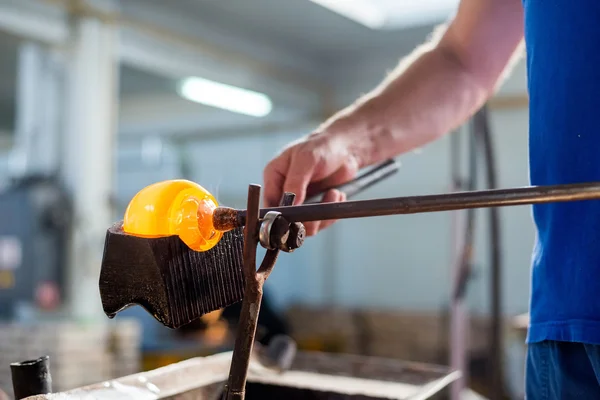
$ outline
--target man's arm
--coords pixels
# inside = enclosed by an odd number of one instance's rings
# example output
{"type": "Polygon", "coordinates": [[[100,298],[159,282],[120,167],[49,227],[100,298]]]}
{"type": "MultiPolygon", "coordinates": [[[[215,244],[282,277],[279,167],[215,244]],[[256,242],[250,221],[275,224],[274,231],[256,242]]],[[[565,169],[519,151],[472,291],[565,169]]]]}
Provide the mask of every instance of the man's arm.
{"type": "Polygon", "coordinates": [[[332,135],[367,136],[370,140],[358,140],[353,151],[361,168],[423,145],[456,128],[473,114],[492,94],[497,82],[523,36],[523,13],[521,0],[463,0],[454,19],[439,39],[423,45],[401,62],[397,69],[376,89],[328,121],[323,128],[332,135]]]}
{"type": "MultiPolygon", "coordinates": [[[[455,17],[440,35],[417,49],[400,63],[398,67],[377,88],[331,118],[312,134],[289,146],[277,157],[268,164],[264,173],[266,206],[276,205],[283,191],[296,192],[298,202],[303,202],[307,192],[342,183],[352,178],[358,169],[425,145],[457,127],[467,119],[491,96],[498,81],[523,37],[523,12],[521,0],[462,0],[455,17]]],[[[327,194],[324,201],[343,201],[343,195],[334,191],[327,194]]],[[[315,234],[320,223],[306,224],[309,234],[315,234]]]]}

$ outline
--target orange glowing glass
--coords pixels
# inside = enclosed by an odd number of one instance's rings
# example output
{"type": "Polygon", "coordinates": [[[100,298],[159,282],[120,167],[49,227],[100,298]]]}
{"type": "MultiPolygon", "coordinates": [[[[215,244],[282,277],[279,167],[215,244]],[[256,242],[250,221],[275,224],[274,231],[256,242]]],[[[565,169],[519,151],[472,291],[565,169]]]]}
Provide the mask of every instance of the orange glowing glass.
{"type": "Polygon", "coordinates": [[[203,187],[193,182],[185,180],[169,180],[149,185],[136,194],[129,204],[124,216],[123,227],[124,232],[136,236],[153,238],[176,235],[189,247],[196,251],[205,251],[214,247],[224,234],[214,228],[212,220],[213,212],[218,206],[216,199],[203,187]]]}

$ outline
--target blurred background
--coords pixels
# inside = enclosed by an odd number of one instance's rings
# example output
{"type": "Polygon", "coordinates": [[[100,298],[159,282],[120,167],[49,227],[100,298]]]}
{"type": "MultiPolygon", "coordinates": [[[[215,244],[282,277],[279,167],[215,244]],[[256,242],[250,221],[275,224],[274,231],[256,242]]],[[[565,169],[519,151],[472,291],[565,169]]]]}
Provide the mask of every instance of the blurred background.
{"type": "MultiPolygon", "coordinates": [[[[55,386],[62,390],[230,348],[235,309],[176,332],[165,328],[136,306],[110,321],[103,314],[98,292],[98,276],[106,229],[121,217],[131,197],[146,185],[166,179],[185,178],[202,184],[225,206],[244,207],[248,183],[262,183],[262,169],[283,145],[313,130],[320,122],[378,84],[402,58],[428,37],[434,26],[452,15],[458,0],[423,1],[211,0],[0,0],[0,319],[0,388],[10,393],[9,363],[52,351],[55,386]]],[[[309,241],[298,252],[282,255],[266,286],[261,336],[266,342],[271,333],[290,333],[304,349],[357,353],[449,365],[449,314],[453,253],[452,216],[450,212],[342,221],[309,241]]],[[[524,349],[522,331],[514,326],[514,318],[528,311],[529,265],[534,232],[528,207],[500,209],[503,246],[502,311],[505,318],[504,374],[506,397],[522,398],[524,349]]],[[[500,187],[528,185],[527,105],[525,65],[522,61],[488,105],[500,187]]],[[[366,198],[442,193],[451,190],[451,141],[449,137],[398,159],[402,167],[397,175],[360,196],[366,198]]],[[[490,284],[487,218],[483,211],[477,213],[474,272],[465,300],[470,314],[468,352],[472,367],[469,386],[485,395],[485,384],[478,384],[478,364],[485,361],[489,335],[490,284]]]]}

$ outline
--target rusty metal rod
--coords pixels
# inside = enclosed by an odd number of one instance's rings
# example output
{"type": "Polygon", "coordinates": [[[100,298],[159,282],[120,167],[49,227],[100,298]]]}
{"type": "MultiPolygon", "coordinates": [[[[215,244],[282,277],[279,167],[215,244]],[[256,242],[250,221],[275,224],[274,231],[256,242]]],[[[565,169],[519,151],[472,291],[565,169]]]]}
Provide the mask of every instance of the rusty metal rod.
{"type": "MultiPolygon", "coordinates": [[[[474,208],[481,208],[589,200],[600,200],[600,182],[584,183],[526,187],[450,193],[446,194],[402,197],[330,203],[308,204],[293,206],[266,208],[260,209],[260,217],[264,216],[269,211],[278,211],[290,222],[301,222],[344,219],[379,216],[446,211],[474,208]]],[[[218,207],[213,216],[213,221],[216,228],[226,230],[245,225],[246,217],[246,210],[236,210],[224,207],[218,207]]]]}
{"type": "Polygon", "coordinates": [[[246,281],[246,287],[239,319],[238,330],[235,342],[227,385],[223,396],[225,400],[244,400],[247,376],[257,325],[258,315],[262,298],[262,282],[256,273],[256,255],[258,243],[257,230],[258,232],[258,218],[260,199],[260,187],[256,185],[249,185],[247,206],[249,213],[249,222],[244,231],[245,238],[243,255],[244,259],[244,274],[246,281]]]}
{"type": "MultiPolygon", "coordinates": [[[[260,186],[250,184],[248,194],[248,210],[250,210],[250,223],[245,227],[244,260],[244,274],[246,282],[245,291],[240,314],[237,334],[233,352],[229,375],[223,398],[227,400],[244,400],[248,369],[253,348],[263,293],[263,287],[264,283],[274,267],[279,250],[268,250],[258,270],[256,268],[256,256],[259,239],[256,233],[259,223],[260,186]]],[[[281,205],[292,205],[296,195],[291,193],[284,193],[280,202],[281,205]]]]}

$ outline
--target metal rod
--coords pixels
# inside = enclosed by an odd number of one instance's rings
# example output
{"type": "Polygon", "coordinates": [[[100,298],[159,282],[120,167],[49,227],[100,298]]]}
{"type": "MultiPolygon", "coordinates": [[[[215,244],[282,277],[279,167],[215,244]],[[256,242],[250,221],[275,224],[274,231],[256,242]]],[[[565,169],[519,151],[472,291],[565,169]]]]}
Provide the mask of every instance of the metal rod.
{"type": "MultiPolygon", "coordinates": [[[[490,312],[491,316],[489,351],[490,357],[490,400],[501,399],[506,391],[504,385],[503,339],[502,316],[502,244],[500,232],[500,223],[499,210],[493,208],[489,210],[490,222],[490,264],[491,308],[490,312]]],[[[490,131],[487,107],[483,106],[474,117],[473,122],[479,144],[485,153],[486,167],[486,179],[489,190],[497,187],[496,165],[493,148],[492,136],[490,131]]]]}
{"type": "MultiPolygon", "coordinates": [[[[248,195],[248,210],[251,210],[250,217],[250,222],[245,229],[244,258],[244,273],[246,284],[239,320],[238,329],[233,353],[228,382],[224,398],[228,400],[245,400],[245,389],[250,359],[253,349],[263,293],[264,283],[273,269],[278,256],[279,250],[268,250],[258,270],[256,268],[256,251],[259,242],[257,232],[259,221],[260,185],[250,185],[248,195]]],[[[293,204],[295,197],[294,193],[284,193],[280,202],[281,205],[289,205],[293,204]]]]}
{"type": "Polygon", "coordinates": [[[262,298],[262,283],[256,272],[256,255],[258,243],[257,233],[258,229],[258,218],[260,199],[260,186],[250,184],[248,192],[248,223],[245,228],[244,257],[244,274],[246,281],[246,285],[233,353],[228,382],[225,392],[225,400],[245,400],[245,389],[250,358],[252,351],[257,325],[258,315],[262,298]]]}
{"type": "MultiPolygon", "coordinates": [[[[397,172],[399,168],[399,164],[393,159],[388,159],[361,175],[351,181],[338,186],[334,188],[346,194],[346,198],[349,199],[391,176],[397,172]]],[[[308,204],[319,203],[326,192],[331,189],[328,188],[317,194],[305,200],[304,204],[308,204]]]]}
{"type": "MultiPolygon", "coordinates": [[[[573,201],[592,200],[600,200],[600,182],[525,187],[517,188],[486,190],[433,195],[402,197],[329,203],[307,204],[292,206],[265,208],[260,210],[261,218],[269,211],[278,211],[290,222],[300,222],[357,218],[445,211],[475,208],[483,208],[573,201]]],[[[244,225],[246,220],[246,210],[237,210],[236,221],[237,226],[244,225]]]]}
{"type": "MultiPolygon", "coordinates": [[[[472,274],[472,264],[474,241],[475,219],[475,208],[469,208],[466,213],[466,224],[464,230],[464,242],[462,247],[459,261],[457,278],[452,289],[453,300],[459,302],[463,300],[466,294],[466,289],[472,274]]],[[[469,192],[475,190],[477,179],[477,154],[475,144],[476,140],[475,136],[477,132],[469,132],[468,138],[469,148],[469,173],[468,180],[465,180],[464,185],[469,192]]]]}
{"type": "MultiPolygon", "coordinates": [[[[453,370],[461,371],[461,377],[452,384],[450,394],[450,400],[458,400],[462,398],[464,390],[468,385],[469,380],[468,355],[467,351],[469,311],[464,299],[464,295],[470,274],[472,260],[475,222],[475,209],[468,209],[465,216],[462,210],[453,211],[452,218],[452,231],[451,236],[453,243],[452,262],[450,312],[450,364],[453,370]]],[[[477,178],[477,156],[475,144],[475,132],[467,131],[469,147],[468,153],[469,165],[467,177],[463,178],[460,173],[461,155],[461,132],[454,133],[451,138],[451,192],[457,192],[467,190],[475,190],[477,178]]]]}

